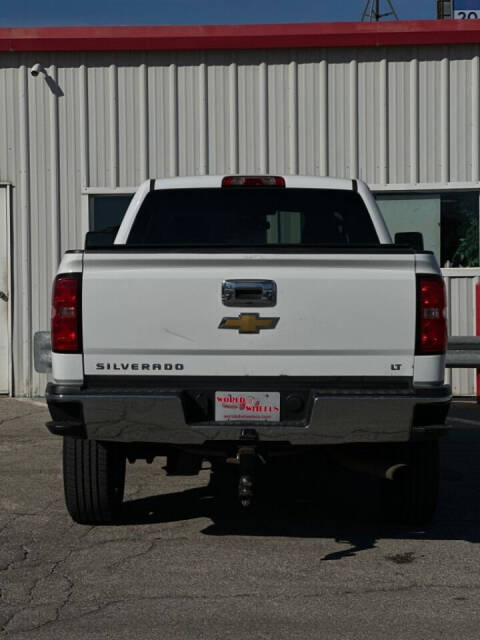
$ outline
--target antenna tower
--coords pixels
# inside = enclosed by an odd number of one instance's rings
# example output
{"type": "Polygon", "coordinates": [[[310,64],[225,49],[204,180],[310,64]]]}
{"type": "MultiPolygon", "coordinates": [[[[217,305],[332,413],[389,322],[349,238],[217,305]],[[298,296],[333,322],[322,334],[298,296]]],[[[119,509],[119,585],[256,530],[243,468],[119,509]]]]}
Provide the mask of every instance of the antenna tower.
{"type": "Polygon", "coordinates": [[[398,16],[394,7],[391,0],[385,0],[389,8],[385,7],[386,12],[382,13],[381,10],[381,0],[367,0],[364,10],[362,14],[362,21],[369,21],[371,22],[375,21],[377,22],[385,18],[392,16],[395,20],[399,20],[398,16]]]}

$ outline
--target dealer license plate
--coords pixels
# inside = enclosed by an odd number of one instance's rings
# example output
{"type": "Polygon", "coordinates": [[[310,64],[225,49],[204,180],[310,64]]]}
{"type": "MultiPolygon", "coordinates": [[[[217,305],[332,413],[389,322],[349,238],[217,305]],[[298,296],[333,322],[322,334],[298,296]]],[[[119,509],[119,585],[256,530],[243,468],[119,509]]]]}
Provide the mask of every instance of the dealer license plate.
{"type": "Polygon", "coordinates": [[[217,391],[215,394],[215,420],[219,422],[280,422],[280,392],[249,392],[217,391]]]}

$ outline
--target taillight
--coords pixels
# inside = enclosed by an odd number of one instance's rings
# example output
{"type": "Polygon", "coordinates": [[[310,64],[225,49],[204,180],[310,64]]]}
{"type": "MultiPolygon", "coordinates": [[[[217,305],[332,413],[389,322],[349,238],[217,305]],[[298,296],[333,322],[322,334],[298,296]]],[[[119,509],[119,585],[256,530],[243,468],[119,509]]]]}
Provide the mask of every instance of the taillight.
{"type": "Polygon", "coordinates": [[[52,351],[59,353],[81,353],[81,346],[80,319],[81,308],[80,304],[81,282],[79,274],[58,275],[55,280],[53,288],[52,303],[51,328],[52,351]]]}
{"type": "Polygon", "coordinates": [[[222,179],[222,187],[285,187],[285,180],[283,177],[273,176],[241,176],[236,175],[232,176],[227,176],[222,179]]]}
{"type": "Polygon", "coordinates": [[[417,281],[417,298],[418,302],[417,317],[417,330],[416,355],[436,355],[445,353],[447,344],[446,305],[445,285],[441,276],[418,276],[417,281]]]}

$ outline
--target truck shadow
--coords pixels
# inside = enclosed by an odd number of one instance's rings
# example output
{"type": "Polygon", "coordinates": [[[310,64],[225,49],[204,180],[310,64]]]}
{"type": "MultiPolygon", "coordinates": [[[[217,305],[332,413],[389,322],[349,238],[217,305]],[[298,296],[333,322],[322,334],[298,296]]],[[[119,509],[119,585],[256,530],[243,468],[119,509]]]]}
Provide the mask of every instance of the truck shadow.
{"type": "MultiPolygon", "coordinates": [[[[246,511],[236,504],[235,496],[223,499],[213,496],[208,486],[126,502],[122,519],[124,524],[147,524],[208,518],[211,522],[201,530],[202,534],[212,536],[249,536],[315,538],[327,538],[350,544],[350,548],[324,556],[323,561],[338,560],[374,548],[379,539],[463,540],[473,543],[480,543],[480,432],[459,431],[449,435],[441,444],[441,479],[439,504],[434,522],[427,527],[410,527],[384,523],[380,509],[380,481],[361,474],[338,470],[316,493],[301,500],[296,499],[294,484],[290,495],[278,491],[271,487],[261,495],[256,506],[246,511]]],[[[392,562],[407,563],[409,558],[398,555],[392,562]]]]}

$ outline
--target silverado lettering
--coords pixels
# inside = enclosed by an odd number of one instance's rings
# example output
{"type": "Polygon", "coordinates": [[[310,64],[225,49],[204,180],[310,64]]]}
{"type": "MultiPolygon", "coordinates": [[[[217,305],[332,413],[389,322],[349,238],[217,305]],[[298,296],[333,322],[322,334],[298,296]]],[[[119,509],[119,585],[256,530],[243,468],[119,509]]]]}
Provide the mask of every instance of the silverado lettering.
{"type": "Polygon", "coordinates": [[[112,370],[117,371],[123,370],[144,371],[161,371],[159,370],[170,371],[174,370],[179,371],[184,370],[184,365],[180,363],[166,363],[162,364],[158,363],[110,363],[96,362],[96,371],[112,370]]]}

